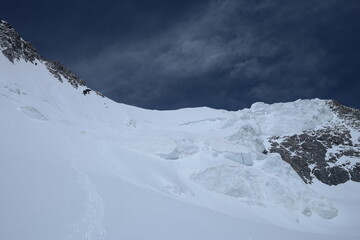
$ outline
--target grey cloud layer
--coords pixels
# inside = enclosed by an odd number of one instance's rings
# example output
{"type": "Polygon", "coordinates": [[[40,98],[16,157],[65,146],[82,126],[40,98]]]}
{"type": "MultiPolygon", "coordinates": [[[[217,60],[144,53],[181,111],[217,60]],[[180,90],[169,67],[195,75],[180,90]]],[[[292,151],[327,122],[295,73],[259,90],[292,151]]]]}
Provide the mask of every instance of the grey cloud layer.
{"type": "Polygon", "coordinates": [[[237,109],[248,106],[254,101],[265,101],[270,102],[294,100],[298,98],[329,97],[341,85],[351,84],[359,90],[359,84],[348,82],[343,77],[346,71],[356,71],[356,63],[351,52],[342,52],[341,41],[348,36],[333,35],[344,33],[342,29],[347,22],[344,16],[353,15],[353,8],[357,7],[356,3],[345,4],[341,1],[258,1],[242,0],[240,1],[214,1],[202,11],[192,13],[192,18],[177,23],[171,29],[156,35],[148,35],[130,42],[118,42],[106,47],[95,58],[83,59],[75,64],[76,70],[93,86],[118,101],[148,108],[168,109],[182,107],[200,106],[205,105],[218,108],[237,109]],[[333,65],[340,64],[337,72],[331,72],[333,65]],[[327,35],[334,39],[326,39],[327,35]],[[342,64],[349,64],[346,68],[342,64]]]}

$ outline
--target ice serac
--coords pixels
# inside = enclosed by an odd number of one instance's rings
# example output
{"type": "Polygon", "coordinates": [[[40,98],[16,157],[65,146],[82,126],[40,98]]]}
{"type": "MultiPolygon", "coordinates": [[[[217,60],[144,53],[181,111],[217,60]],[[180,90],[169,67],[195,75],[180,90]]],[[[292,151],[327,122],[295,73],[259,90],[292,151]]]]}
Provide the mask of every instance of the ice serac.
{"type": "Polygon", "coordinates": [[[46,60],[7,23],[0,21],[0,110],[0,239],[79,240],[156,239],[237,240],[241,239],[356,240],[360,238],[360,214],[359,153],[359,110],[346,107],[334,101],[316,99],[274,104],[254,103],[251,108],[234,111],[217,110],[204,107],[164,111],[147,110],[118,103],[94,93],[79,77],[60,64],[46,60]]]}
{"type": "Polygon", "coordinates": [[[284,161],[290,164],[302,179],[307,183],[312,183],[315,178],[328,185],[335,185],[344,183],[350,180],[360,182],[360,140],[359,136],[360,126],[360,110],[344,106],[333,100],[325,101],[336,117],[335,120],[327,122],[320,127],[316,129],[307,130],[293,135],[278,136],[274,136],[269,139],[271,146],[268,151],[279,153],[284,161]]]}

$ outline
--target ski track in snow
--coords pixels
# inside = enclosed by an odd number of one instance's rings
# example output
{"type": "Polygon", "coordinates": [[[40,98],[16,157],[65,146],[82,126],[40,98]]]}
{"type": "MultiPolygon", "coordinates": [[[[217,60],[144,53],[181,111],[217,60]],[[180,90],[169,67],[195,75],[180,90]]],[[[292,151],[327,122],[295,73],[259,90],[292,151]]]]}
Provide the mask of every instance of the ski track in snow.
{"type": "Polygon", "coordinates": [[[72,162],[73,167],[79,175],[79,182],[82,187],[87,194],[87,200],[84,205],[85,209],[85,216],[77,223],[73,225],[71,233],[67,240],[76,240],[80,239],[93,240],[103,240],[106,236],[106,232],[102,225],[102,221],[104,216],[104,209],[103,198],[98,192],[96,188],[87,175],[76,166],[76,163],[72,162]]]}

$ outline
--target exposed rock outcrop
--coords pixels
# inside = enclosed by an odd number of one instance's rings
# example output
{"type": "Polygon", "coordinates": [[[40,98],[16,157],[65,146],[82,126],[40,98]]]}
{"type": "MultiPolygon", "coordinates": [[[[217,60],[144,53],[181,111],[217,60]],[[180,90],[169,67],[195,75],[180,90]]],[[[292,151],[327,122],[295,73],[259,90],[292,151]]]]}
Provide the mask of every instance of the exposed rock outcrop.
{"type": "Polygon", "coordinates": [[[59,81],[63,82],[64,79],[68,81],[73,87],[78,88],[78,86],[84,86],[86,85],[85,81],[78,76],[60,63],[55,61],[50,61],[41,56],[37,51],[32,45],[32,44],[23,40],[13,27],[8,23],[0,19],[0,47],[2,52],[7,59],[13,63],[22,59],[29,62],[36,64],[36,61],[43,62],[46,66],[50,73],[54,75],[59,81]]]}
{"type": "Polygon", "coordinates": [[[317,130],[311,130],[302,132],[302,133],[289,136],[274,136],[269,139],[271,146],[269,151],[279,153],[284,161],[290,164],[302,179],[307,183],[311,183],[315,177],[322,182],[329,185],[335,185],[344,183],[350,180],[360,182],[360,139],[356,139],[353,133],[358,133],[360,129],[360,110],[346,107],[334,100],[330,100],[326,102],[339,120],[337,123],[330,123],[322,128],[317,130]]]}

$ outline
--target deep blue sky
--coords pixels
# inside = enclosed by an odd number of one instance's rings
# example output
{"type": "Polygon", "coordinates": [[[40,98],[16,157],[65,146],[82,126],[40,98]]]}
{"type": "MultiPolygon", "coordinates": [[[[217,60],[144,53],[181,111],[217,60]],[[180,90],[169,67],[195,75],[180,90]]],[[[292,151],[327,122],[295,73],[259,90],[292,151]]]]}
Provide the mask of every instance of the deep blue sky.
{"type": "Polygon", "coordinates": [[[291,101],[301,98],[315,98],[336,99],[346,105],[360,108],[360,1],[356,0],[230,0],[214,1],[196,0],[168,1],[164,0],[102,1],[9,1],[3,2],[0,11],[0,17],[14,26],[24,39],[31,42],[45,58],[61,62],[83,78],[91,88],[98,90],[116,101],[151,109],[172,109],[185,107],[206,106],[234,110],[248,107],[254,102],[262,101],[267,103],[291,101]]]}

